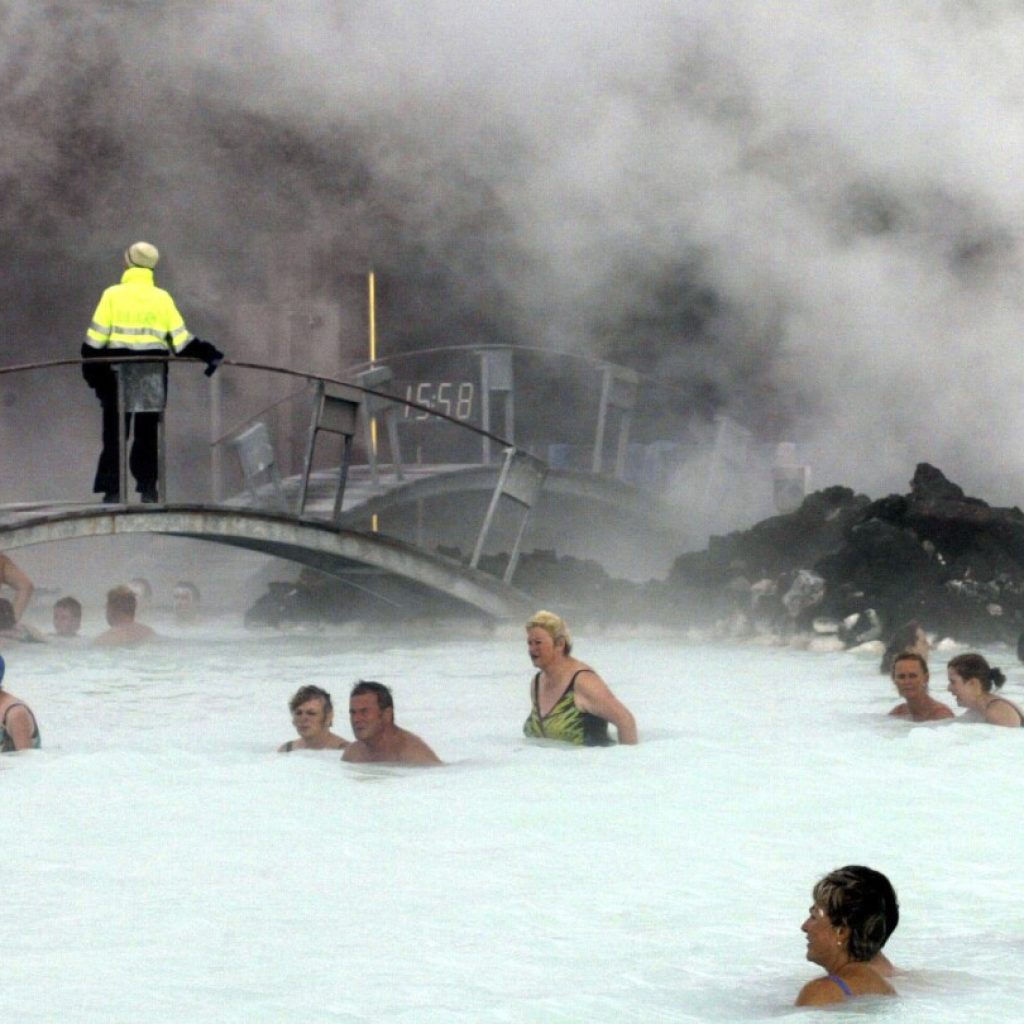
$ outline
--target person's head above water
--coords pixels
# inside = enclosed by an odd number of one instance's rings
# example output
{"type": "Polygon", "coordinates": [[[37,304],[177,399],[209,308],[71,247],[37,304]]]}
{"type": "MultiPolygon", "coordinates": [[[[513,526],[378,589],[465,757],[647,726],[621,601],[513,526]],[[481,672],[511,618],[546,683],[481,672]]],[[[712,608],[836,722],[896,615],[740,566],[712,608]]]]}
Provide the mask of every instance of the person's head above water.
{"type": "Polygon", "coordinates": [[[924,656],[917,652],[913,651],[905,651],[897,656],[893,662],[891,673],[892,677],[895,679],[897,672],[897,664],[903,662],[915,662],[926,679],[929,677],[929,670],[927,662],[924,656]]]}
{"type": "Polygon", "coordinates": [[[333,706],[330,693],[316,685],[306,685],[299,688],[289,701],[289,709],[293,714],[302,705],[312,700],[318,700],[322,702],[325,712],[333,714],[333,706]]]}
{"type": "Polygon", "coordinates": [[[306,685],[299,688],[289,701],[289,709],[291,713],[293,725],[306,746],[317,748],[324,746],[332,736],[330,731],[333,724],[333,705],[329,692],[315,685],[306,685]]]}
{"type": "Polygon", "coordinates": [[[386,742],[387,738],[396,734],[396,728],[394,724],[394,705],[390,689],[383,684],[375,681],[360,680],[352,689],[349,700],[349,718],[353,733],[357,740],[372,745],[386,742]]]}
{"type": "Polygon", "coordinates": [[[138,602],[136,594],[133,588],[129,586],[119,586],[108,591],[106,602],[106,615],[108,623],[113,626],[117,624],[134,621],[138,602]]]}
{"type": "Polygon", "coordinates": [[[394,708],[393,697],[390,689],[382,683],[370,680],[360,680],[354,685],[349,698],[371,694],[376,696],[378,709],[382,711],[394,708]]]}
{"type": "Polygon", "coordinates": [[[819,912],[825,916],[836,930],[847,932],[846,951],[852,961],[868,962],[878,954],[896,927],[899,919],[898,903],[894,889],[885,875],[866,866],[850,865],[830,872],[814,886],[812,916],[819,912]]]}
{"type": "Polygon", "coordinates": [[[57,635],[65,637],[75,636],[80,628],[82,617],[82,607],[80,602],[72,596],[65,596],[55,602],[53,608],[53,620],[54,630],[57,635]]]}
{"type": "Polygon", "coordinates": [[[525,627],[528,633],[534,629],[540,629],[547,633],[557,647],[561,643],[566,655],[570,654],[572,645],[571,635],[565,621],[559,616],[547,610],[539,610],[527,622],[525,627]]]}
{"type": "Polygon", "coordinates": [[[983,693],[990,693],[992,689],[1001,687],[1007,679],[1001,669],[992,667],[982,655],[977,653],[965,653],[954,657],[947,663],[947,671],[951,684],[955,682],[954,676],[964,684],[976,681],[983,693]]]}
{"type": "Polygon", "coordinates": [[[899,627],[895,630],[886,646],[881,667],[883,672],[887,674],[891,671],[893,661],[898,655],[909,652],[917,653],[926,659],[930,651],[930,644],[925,630],[917,620],[910,620],[899,627]]]}
{"type": "Polygon", "coordinates": [[[927,695],[929,680],[929,672],[926,660],[923,656],[916,652],[908,651],[897,656],[892,663],[891,672],[891,678],[899,694],[905,699],[912,701],[922,699],[927,695]]]}
{"type": "Polygon", "coordinates": [[[181,580],[175,583],[172,593],[172,601],[175,618],[180,622],[191,622],[198,618],[200,601],[200,593],[198,587],[189,580],[181,580]]]}

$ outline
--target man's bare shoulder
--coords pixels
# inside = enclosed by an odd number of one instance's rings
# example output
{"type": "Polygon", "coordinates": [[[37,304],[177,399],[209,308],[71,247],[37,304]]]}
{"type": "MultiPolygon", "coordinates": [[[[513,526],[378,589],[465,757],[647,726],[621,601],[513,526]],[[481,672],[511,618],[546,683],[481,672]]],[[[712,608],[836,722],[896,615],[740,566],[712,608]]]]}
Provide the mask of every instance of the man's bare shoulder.
{"type": "Polygon", "coordinates": [[[894,707],[888,714],[894,717],[907,717],[909,713],[909,708],[905,702],[894,707]]]}
{"type": "Polygon", "coordinates": [[[443,763],[433,750],[416,734],[400,729],[402,735],[401,760],[404,763],[431,765],[439,765],[443,763]]]}
{"type": "Polygon", "coordinates": [[[157,633],[150,627],[136,622],[129,625],[112,627],[92,641],[92,646],[105,647],[129,647],[157,639],[157,633]]]}

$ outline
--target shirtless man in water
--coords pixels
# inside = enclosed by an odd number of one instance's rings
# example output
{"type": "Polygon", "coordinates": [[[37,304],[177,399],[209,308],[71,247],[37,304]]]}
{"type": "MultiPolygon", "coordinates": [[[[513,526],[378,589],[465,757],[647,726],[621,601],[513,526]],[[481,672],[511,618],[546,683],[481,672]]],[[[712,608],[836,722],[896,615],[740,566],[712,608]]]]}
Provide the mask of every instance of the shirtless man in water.
{"type": "Polygon", "coordinates": [[[416,735],[395,725],[393,700],[390,690],[381,683],[372,681],[359,681],[350,694],[350,720],[355,741],[345,748],[342,761],[357,763],[389,763],[423,765],[439,765],[443,763],[426,743],[416,735]]]}
{"type": "Polygon", "coordinates": [[[102,647],[133,647],[157,638],[156,632],[150,627],[135,621],[137,598],[133,589],[128,586],[118,586],[107,592],[106,617],[110,628],[95,639],[92,645],[102,647]]]}
{"type": "Polygon", "coordinates": [[[907,651],[897,656],[893,662],[891,673],[896,689],[905,702],[896,706],[888,713],[892,716],[908,718],[916,722],[936,721],[955,717],[952,709],[931,697],[928,691],[929,673],[926,661],[922,655],[915,652],[907,651]]]}

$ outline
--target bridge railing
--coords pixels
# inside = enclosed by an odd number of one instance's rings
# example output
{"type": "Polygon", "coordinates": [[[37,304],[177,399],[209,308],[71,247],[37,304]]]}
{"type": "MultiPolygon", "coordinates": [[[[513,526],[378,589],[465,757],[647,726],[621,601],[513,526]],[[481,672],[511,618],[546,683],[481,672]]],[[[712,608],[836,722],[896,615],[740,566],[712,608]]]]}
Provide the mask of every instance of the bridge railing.
{"type": "MultiPolygon", "coordinates": [[[[737,528],[748,513],[758,519],[800,503],[809,486],[812,445],[758,441],[742,424],[719,412],[700,390],[638,366],[627,367],[591,354],[525,345],[476,345],[469,343],[390,353],[376,362],[388,366],[407,397],[419,396],[429,403],[445,388],[474,391],[479,424],[487,430],[496,422],[506,437],[544,457],[553,470],[571,470],[615,478],[667,499],[694,520],[716,522],[719,529],[737,528]],[[721,519],[722,508],[740,509],[737,523],[721,519]],[[558,408],[558,418],[546,414],[550,407],[558,408]]],[[[358,373],[370,364],[350,365],[347,373],[358,373]]],[[[483,460],[488,460],[488,445],[483,443],[483,460]]]]}
{"type": "MultiPolygon", "coordinates": [[[[378,360],[375,365],[389,366],[406,396],[432,404],[456,392],[472,395],[478,424],[487,432],[497,423],[505,436],[542,455],[555,468],[574,469],[623,480],[657,491],[659,482],[648,463],[680,448],[672,442],[684,437],[693,412],[681,391],[661,378],[595,356],[524,345],[449,345],[392,354],[378,360]]],[[[361,372],[370,364],[361,362],[346,369],[351,375],[361,372]]],[[[492,457],[489,442],[483,440],[482,462],[492,457]]]]}

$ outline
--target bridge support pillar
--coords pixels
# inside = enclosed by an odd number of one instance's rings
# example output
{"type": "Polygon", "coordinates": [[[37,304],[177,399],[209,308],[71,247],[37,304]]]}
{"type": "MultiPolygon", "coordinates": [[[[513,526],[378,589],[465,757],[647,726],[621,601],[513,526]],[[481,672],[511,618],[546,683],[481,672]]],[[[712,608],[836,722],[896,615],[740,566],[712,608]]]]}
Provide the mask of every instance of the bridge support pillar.
{"type": "MultiPolygon", "coordinates": [[[[488,433],[492,432],[491,415],[492,394],[501,394],[505,395],[504,408],[505,415],[504,436],[509,441],[514,441],[514,384],[512,358],[512,348],[507,346],[499,348],[487,348],[478,350],[477,354],[481,362],[481,425],[483,430],[488,433]]],[[[491,464],[491,440],[485,436],[482,440],[482,460],[484,464],[491,464]]]]}
{"type": "Polygon", "coordinates": [[[542,461],[522,451],[512,447],[504,449],[504,461],[481,528],[470,563],[471,568],[477,568],[502,495],[509,498],[522,510],[522,516],[503,579],[505,583],[510,583],[518,563],[521,543],[532,509],[538,498],[546,475],[546,466],[542,461]]]}
{"type": "Polygon", "coordinates": [[[243,477],[256,507],[266,507],[284,514],[288,514],[288,508],[275,458],[275,453],[267,425],[262,421],[257,421],[229,440],[229,444],[235,450],[242,468],[243,477]],[[266,478],[270,486],[270,493],[265,498],[260,494],[261,478],[266,478]]]}
{"type": "Polygon", "coordinates": [[[341,511],[351,456],[352,443],[356,432],[359,411],[363,396],[357,389],[344,384],[320,380],[317,384],[304,464],[303,477],[299,496],[298,513],[300,518],[304,512],[317,435],[320,431],[332,433],[343,437],[343,448],[339,471],[339,479],[333,509],[333,520],[337,526],[340,522],[341,511]]]}
{"type": "MultiPolygon", "coordinates": [[[[375,433],[375,423],[378,415],[382,418],[388,432],[393,468],[396,479],[400,481],[404,479],[398,433],[397,408],[395,404],[380,396],[365,393],[362,397],[366,437],[367,459],[371,469],[371,476],[374,486],[379,486],[378,457],[378,439],[375,433]]],[[[393,375],[389,366],[376,366],[357,374],[356,381],[362,387],[378,390],[391,381],[393,375]]]]}
{"type": "Polygon", "coordinates": [[[636,401],[639,379],[638,375],[631,370],[606,363],[602,368],[602,386],[593,454],[592,471],[595,475],[603,473],[603,452],[609,409],[618,409],[620,413],[619,433],[615,457],[614,476],[618,479],[623,479],[625,474],[625,462],[633,411],[636,401]]]}

